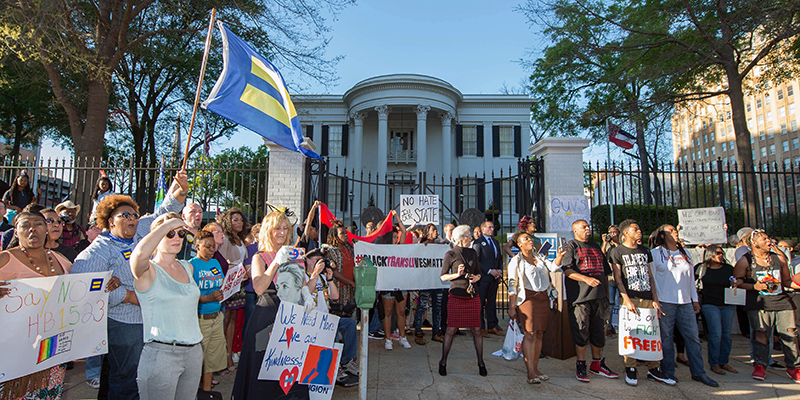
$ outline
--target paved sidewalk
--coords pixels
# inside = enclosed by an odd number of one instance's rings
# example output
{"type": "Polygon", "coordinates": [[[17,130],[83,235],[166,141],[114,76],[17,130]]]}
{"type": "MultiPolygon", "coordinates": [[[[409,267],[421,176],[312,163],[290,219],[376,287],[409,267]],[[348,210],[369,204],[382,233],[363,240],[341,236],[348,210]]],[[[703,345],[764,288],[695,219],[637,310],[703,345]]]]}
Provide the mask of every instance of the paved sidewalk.
{"type": "MultiPolygon", "coordinates": [[[[593,375],[589,384],[575,380],[575,358],[562,361],[551,358],[540,360],[540,370],[549,375],[550,380],[538,385],[527,385],[523,360],[508,361],[490,354],[502,347],[503,337],[493,335],[484,341],[484,356],[488,372],[487,378],[479,375],[470,333],[455,337],[447,365],[448,375],[444,377],[438,375],[438,362],[441,356],[441,343],[431,342],[424,346],[417,346],[412,342],[412,348],[407,350],[396,344],[393,351],[385,351],[382,340],[369,340],[368,399],[375,400],[441,399],[446,400],[475,399],[519,399],[534,396],[564,399],[633,399],[637,400],[673,398],[708,399],[714,396],[746,396],[751,399],[800,398],[800,385],[792,383],[783,371],[768,369],[766,381],[760,382],[751,379],[752,365],[748,363],[749,341],[740,335],[734,335],[732,355],[730,365],[738,370],[739,374],[717,375],[706,368],[710,377],[720,383],[720,388],[712,388],[691,380],[688,366],[679,365],[676,374],[680,382],[674,387],[646,380],[646,367],[639,366],[639,384],[636,388],[625,385],[621,358],[617,352],[617,338],[609,340],[605,351],[608,366],[622,377],[613,380],[593,375]]],[[[95,399],[97,391],[86,386],[82,361],[78,361],[72,371],[68,370],[64,400],[95,399]]],[[[336,387],[332,399],[358,399],[358,387],[348,388],[336,387]]],[[[232,375],[214,378],[222,382],[215,389],[229,399],[234,379],[232,375]]],[[[776,360],[782,362],[783,356],[773,351],[776,360]]],[[[430,331],[426,331],[426,340],[430,341],[430,331]]],[[[704,343],[703,359],[707,360],[704,343]]]]}

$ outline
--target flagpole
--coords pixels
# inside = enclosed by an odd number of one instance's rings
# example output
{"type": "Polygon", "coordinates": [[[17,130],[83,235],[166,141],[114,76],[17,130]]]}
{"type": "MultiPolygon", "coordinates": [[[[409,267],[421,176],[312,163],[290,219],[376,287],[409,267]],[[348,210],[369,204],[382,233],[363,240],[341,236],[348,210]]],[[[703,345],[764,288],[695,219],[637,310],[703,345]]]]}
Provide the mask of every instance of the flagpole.
{"type": "MultiPolygon", "coordinates": [[[[609,203],[610,215],[610,221],[611,225],[615,225],[614,207],[615,199],[612,191],[608,190],[608,183],[606,187],[607,194],[612,192],[611,202],[609,203]]],[[[608,118],[606,118],[606,131],[609,136],[609,138],[607,141],[607,168],[611,167],[610,149],[610,127],[608,118]]]]}
{"type": "Polygon", "coordinates": [[[192,134],[198,108],[205,71],[212,38],[213,26],[215,19],[216,9],[212,8],[205,45],[202,61],[200,73],[193,109],[188,135],[184,159],[182,165],[182,169],[185,169],[188,159],[192,134]]]}

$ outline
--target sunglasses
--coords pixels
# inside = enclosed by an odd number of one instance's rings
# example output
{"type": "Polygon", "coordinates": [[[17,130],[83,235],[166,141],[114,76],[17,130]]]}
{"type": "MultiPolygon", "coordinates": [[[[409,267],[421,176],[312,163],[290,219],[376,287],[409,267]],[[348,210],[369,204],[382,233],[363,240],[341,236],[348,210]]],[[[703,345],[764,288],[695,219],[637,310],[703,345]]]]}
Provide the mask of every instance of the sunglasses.
{"type": "Polygon", "coordinates": [[[126,219],[131,219],[131,218],[135,219],[139,219],[140,215],[136,213],[123,212],[114,216],[116,217],[120,217],[126,219]]]}
{"type": "Polygon", "coordinates": [[[52,224],[57,222],[61,224],[63,222],[59,219],[57,220],[50,218],[46,218],[45,221],[48,224],[52,224]]]}
{"type": "Polygon", "coordinates": [[[179,229],[181,230],[173,230],[166,233],[166,237],[169,239],[175,238],[176,233],[178,237],[182,239],[186,237],[187,233],[187,231],[183,229],[179,229]]]}
{"type": "Polygon", "coordinates": [[[720,255],[724,255],[724,251],[720,250],[717,250],[715,253],[715,254],[720,255]]]}

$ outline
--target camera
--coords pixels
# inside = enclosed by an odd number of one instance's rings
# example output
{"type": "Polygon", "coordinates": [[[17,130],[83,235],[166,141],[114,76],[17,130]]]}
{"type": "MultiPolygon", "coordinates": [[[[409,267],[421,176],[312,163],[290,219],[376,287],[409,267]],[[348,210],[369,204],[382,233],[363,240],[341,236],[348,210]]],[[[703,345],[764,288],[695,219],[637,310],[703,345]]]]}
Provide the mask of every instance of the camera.
{"type": "Polygon", "coordinates": [[[768,281],[769,282],[765,282],[765,284],[767,287],[767,291],[772,292],[776,291],[778,289],[778,285],[776,282],[768,281]]]}
{"type": "Polygon", "coordinates": [[[64,223],[65,223],[69,222],[71,218],[69,217],[71,216],[63,214],[59,216],[59,219],[64,223]]]}

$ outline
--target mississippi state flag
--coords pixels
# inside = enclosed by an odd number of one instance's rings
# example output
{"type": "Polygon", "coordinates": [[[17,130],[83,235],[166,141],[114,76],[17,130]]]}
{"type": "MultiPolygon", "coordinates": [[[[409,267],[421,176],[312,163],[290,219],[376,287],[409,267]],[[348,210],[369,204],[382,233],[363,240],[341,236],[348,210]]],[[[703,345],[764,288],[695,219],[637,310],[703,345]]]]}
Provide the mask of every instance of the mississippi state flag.
{"type": "Polygon", "coordinates": [[[626,132],[617,126],[610,123],[608,127],[609,133],[609,140],[616,145],[624,149],[632,149],[636,142],[636,138],[632,135],[626,132]]]}

